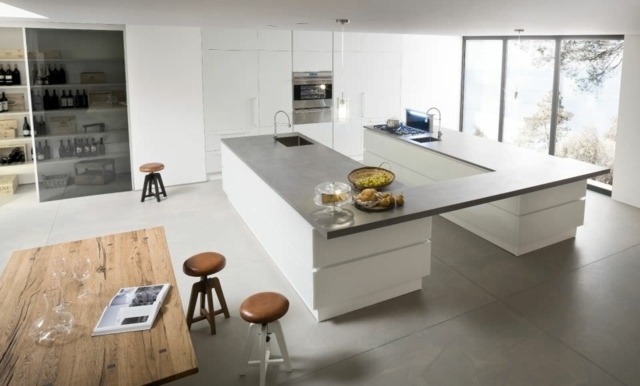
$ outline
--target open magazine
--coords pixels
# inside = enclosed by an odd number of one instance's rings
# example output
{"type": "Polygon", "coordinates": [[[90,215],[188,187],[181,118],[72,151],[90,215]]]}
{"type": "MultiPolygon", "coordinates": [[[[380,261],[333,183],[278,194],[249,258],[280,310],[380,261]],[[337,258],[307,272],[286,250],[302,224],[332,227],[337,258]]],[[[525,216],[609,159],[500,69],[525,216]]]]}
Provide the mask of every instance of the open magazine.
{"type": "Polygon", "coordinates": [[[157,285],[123,288],[116,294],[109,304],[104,310],[97,324],[92,333],[92,336],[134,331],[147,330],[151,328],[157,315],[170,288],[170,284],[161,284],[157,285]]]}

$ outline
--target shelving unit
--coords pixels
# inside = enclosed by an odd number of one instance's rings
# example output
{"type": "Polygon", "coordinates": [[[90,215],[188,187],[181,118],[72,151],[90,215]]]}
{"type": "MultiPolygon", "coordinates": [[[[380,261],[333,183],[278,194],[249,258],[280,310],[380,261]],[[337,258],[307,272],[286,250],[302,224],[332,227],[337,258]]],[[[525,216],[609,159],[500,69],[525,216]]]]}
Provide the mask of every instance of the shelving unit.
{"type": "Polygon", "coordinates": [[[44,121],[47,134],[33,137],[33,145],[37,152],[48,141],[50,159],[35,161],[40,201],[45,201],[128,190],[132,190],[128,122],[128,112],[126,104],[126,85],[123,38],[121,31],[42,29],[27,28],[25,32],[26,37],[27,67],[29,75],[31,98],[43,98],[46,90],[51,96],[55,90],[59,99],[66,90],[86,92],[90,108],[65,108],[31,111],[35,127],[44,121]],[[112,159],[115,166],[116,179],[105,179],[90,186],[86,185],[87,180],[94,183],[85,173],[93,173],[98,171],[74,168],[79,161],[112,159]],[[97,156],[77,157],[60,157],[60,140],[66,150],[69,145],[74,146],[74,139],[85,140],[94,138],[97,145],[103,138],[106,154],[97,156]],[[63,67],[66,77],[66,84],[35,84],[41,82],[40,78],[34,78],[63,67]],[[101,73],[104,83],[84,83],[83,73],[101,73]],[[63,186],[51,187],[51,183],[43,183],[45,178],[69,175],[63,186]],[[106,130],[98,131],[91,129],[86,134],[83,125],[102,124],[106,130]],[[100,100],[95,92],[107,93],[108,98],[100,100]],[[75,177],[82,176],[83,185],[76,185],[75,177]],[[99,103],[99,108],[90,106],[99,103]],[[57,58],[43,58],[50,55],[57,58]]]}

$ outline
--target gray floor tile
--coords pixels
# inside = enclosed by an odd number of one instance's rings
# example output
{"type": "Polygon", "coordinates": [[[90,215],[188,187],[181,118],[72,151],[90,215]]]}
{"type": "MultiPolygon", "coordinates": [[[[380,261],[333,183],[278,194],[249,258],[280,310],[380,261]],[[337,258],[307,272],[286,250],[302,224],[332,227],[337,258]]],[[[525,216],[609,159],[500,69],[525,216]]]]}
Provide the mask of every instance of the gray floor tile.
{"type": "Polygon", "coordinates": [[[615,376],[628,384],[640,384],[640,344],[640,331],[639,326],[640,312],[640,245],[577,270],[564,276],[504,300],[512,308],[608,371],[615,376]]]}
{"type": "Polygon", "coordinates": [[[501,304],[492,304],[481,309],[375,349],[309,375],[286,383],[288,385],[422,385],[484,385],[488,386],[505,385],[527,386],[532,385],[546,386],[551,385],[587,385],[600,386],[621,384],[596,366],[529,323],[501,304]]]}

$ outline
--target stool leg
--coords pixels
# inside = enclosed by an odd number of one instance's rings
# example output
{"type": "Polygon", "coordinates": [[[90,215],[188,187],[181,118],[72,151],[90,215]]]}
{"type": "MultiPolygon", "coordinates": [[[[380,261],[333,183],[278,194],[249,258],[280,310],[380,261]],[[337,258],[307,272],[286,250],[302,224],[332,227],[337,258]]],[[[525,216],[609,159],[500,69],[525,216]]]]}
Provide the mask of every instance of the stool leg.
{"type": "Polygon", "coordinates": [[[241,366],[239,372],[241,376],[245,375],[249,364],[249,360],[250,356],[253,346],[253,342],[255,338],[256,338],[258,334],[258,330],[262,325],[251,323],[248,330],[245,348],[242,358],[241,366]]]}
{"type": "Polygon", "coordinates": [[[152,181],[153,177],[152,174],[154,173],[151,173],[148,175],[149,181],[147,185],[148,189],[147,190],[146,197],[150,197],[153,196],[152,191],[152,181]]]}
{"type": "Polygon", "coordinates": [[[213,302],[213,297],[212,288],[207,279],[205,286],[206,291],[205,296],[207,299],[208,307],[209,309],[207,314],[207,320],[209,321],[211,329],[211,334],[214,335],[216,334],[215,317],[215,312],[213,302]]]}
{"type": "Polygon", "coordinates": [[[282,328],[279,321],[275,321],[271,323],[270,322],[269,327],[273,332],[276,336],[279,348],[285,365],[286,371],[291,372],[292,368],[287,347],[286,344],[282,328]]]}
{"type": "Polygon", "coordinates": [[[212,285],[215,290],[217,296],[221,306],[221,308],[224,314],[225,318],[229,318],[230,316],[224,295],[221,286],[220,281],[217,277],[213,277],[215,278],[210,279],[210,285],[212,285]]]}
{"type": "Polygon", "coordinates": [[[260,341],[259,351],[260,359],[260,386],[265,386],[266,382],[266,373],[268,357],[267,345],[268,345],[267,339],[268,339],[267,327],[266,323],[261,326],[260,341]]]}
{"type": "Polygon", "coordinates": [[[160,192],[158,186],[157,175],[158,175],[157,173],[153,173],[153,177],[152,178],[155,190],[154,196],[156,197],[158,203],[159,202],[161,201],[160,196],[160,192]]]}
{"type": "Polygon", "coordinates": [[[146,191],[148,186],[149,180],[149,176],[148,173],[145,177],[142,191],[142,195],[141,202],[144,202],[146,197],[146,191]]]}
{"type": "Polygon", "coordinates": [[[186,321],[187,323],[189,331],[193,322],[193,315],[195,311],[195,307],[196,305],[199,292],[199,284],[201,283],[195,283],[192,287],[187,314],[187,319],[186,321]]]}
{"type": "Polygon", "coordinates": [[[167,197],[166,191],[164,186],[162,178],[160,173],[158,173],[157,176],[157,178],[161,188],[161,193],[165,196],[163,197],[167,197]]]}

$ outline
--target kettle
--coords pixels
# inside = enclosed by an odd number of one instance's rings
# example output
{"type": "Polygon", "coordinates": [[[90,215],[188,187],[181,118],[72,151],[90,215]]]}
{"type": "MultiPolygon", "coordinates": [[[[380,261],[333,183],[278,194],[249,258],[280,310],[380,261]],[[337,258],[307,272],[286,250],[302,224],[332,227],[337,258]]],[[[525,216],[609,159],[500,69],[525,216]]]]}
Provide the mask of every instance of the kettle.
{"type": "Polygon", "coordinates": [[[400,122],[399,119],[395,118],[391,118],[387,120],[386,125],[387,127],[392,128],[396,128],[400,126],[400,122]]]}

